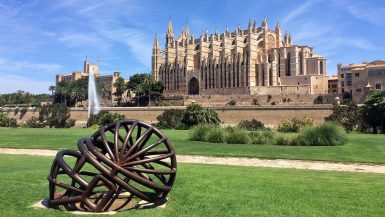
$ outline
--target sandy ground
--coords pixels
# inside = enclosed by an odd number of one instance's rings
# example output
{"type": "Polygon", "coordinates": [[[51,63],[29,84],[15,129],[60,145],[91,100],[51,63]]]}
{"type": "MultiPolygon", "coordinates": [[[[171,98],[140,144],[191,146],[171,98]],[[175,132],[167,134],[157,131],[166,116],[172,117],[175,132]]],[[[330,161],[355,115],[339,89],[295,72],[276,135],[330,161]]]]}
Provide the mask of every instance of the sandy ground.
{"type": "MultiPolygon", "coordinates": [[[[373,165],[359,164],[337,163],[318,161],[291,160],[281,159],[274,159],[270,160],[266,159],[250,158],[224,157],[195,156],[190,155],[177,155],[177,162],[182,163],[212,164],[225,165],[245,166],[256,167],[286,168],[301,169],[319,170],[334,171],[355,172],[372,173],[378,173],[385,174],[385,165],[373,165]]],[[[43,156],[56,156],[57,151],[53,150],[35,149],[22,149],[0,148],[0,154],[30,155],[43,156]]]]}

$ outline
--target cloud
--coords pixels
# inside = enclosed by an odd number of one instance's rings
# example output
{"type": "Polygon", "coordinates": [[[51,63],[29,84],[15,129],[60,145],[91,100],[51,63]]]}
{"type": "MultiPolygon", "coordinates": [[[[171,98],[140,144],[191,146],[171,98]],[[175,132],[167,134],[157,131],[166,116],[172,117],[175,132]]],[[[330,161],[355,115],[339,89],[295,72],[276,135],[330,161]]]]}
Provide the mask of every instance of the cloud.
{"type": "Polygon", "coordinates": [[[310,0],[300,5],[295,9],[293,10],[289,13],[283,18],[282,24],[285,25],[289,23],[294,20],[295,20],[301,15],[309,11],[310,7],[320,1],[318,0],[310,0]]]}
{"type": "Polygon", "coordinates": [[[343,2],[341,9],[342,8],[346,10],[355,18],[370,22],[371,23],[378,26],[385,26],[385,21],[384,17],[385,11],[385,7],[380,7],[382,6],[377,3],[373,3],[376,5],[371,5],[370,2],[363,2],[355,3],[355,4],[350,1],[346,2],[343,2]]]}
{"type": "Polygon", "coordinates": [[[52,82],[38,80],[34,80],[32,76],[19,76],[17,75],[0,73],[0,94],[9,93],[11,93],[21,89],[28,92],[36,94],[41,93],[48,93],[48,87],[54,83],[52,82]]]}

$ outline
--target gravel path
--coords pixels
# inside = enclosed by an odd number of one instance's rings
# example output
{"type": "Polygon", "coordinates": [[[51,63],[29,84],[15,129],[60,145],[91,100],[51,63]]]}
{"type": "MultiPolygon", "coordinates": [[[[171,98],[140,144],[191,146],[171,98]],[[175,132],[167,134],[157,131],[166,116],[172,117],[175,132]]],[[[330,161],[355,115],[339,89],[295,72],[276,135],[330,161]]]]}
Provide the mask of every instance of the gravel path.
{"type": "MultiPolygon", "coordinates": [[[[250,158],[224,157],[195,156],[192,155],[177,155],[177,162],[184,163],[210,164],[244,166],[259,167],[284,168],[303,169],[317,170],[336,171],[353,172],[374,173],[378,173],[385,174],[385,165],[375,165],[357,164],[337,163],[318,161],[291,160],[281,159],[274,159],[270,160],[266,159],[250,158]]],[[[35,149],[22,149],[0,148],[0,154],[32,155],[41,156],[56,156],[57,151],[53,150],[35,149]]]]}

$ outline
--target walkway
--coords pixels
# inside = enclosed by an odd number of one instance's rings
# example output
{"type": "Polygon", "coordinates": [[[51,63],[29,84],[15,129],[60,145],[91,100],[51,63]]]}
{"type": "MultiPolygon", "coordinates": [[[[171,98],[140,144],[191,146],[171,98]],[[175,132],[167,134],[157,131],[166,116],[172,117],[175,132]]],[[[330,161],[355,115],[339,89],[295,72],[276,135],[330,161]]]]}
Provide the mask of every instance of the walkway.
{"type": "MultiPolygon", "coordinates": [[[[318,161],[293,160],[279,159],[274,159],[270,160],[266,159],[250,158],[226,157],[195,156],[193,155],[177,155],[177,162],[181,163],[213,164],[222,165],[243,166],[258,167],[285,168],[302,169],[318,170],[335,171],[354,172],[373,173],[378,173],[385,174],[385,165],[373,165],[359,164],[337,163],[318,161]]],[[[0,148],[0,154],[32,155],[41,156],[56,156],[57,151],[53,150],[35,149],[22,149],[0,148]]]]}

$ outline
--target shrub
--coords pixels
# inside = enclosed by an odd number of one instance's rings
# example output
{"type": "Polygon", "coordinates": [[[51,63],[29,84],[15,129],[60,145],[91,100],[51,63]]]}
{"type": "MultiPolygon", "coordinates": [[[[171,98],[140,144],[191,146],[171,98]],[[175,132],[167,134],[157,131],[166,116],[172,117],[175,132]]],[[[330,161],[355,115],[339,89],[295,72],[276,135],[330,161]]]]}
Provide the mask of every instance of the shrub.
{"type": "Polygon", "coordinates": [[[346,143],[347,139],[345,131],[342,126],[337,125],[333,123],[327,122],[323,124],[318,126],[310,127],[303,128],[300,132],[297,138],[298,145],[305,146],[331,146],[342,145],[346,143]]]}
{"type": "Polygon", "coordinates": [[[323,104],[323,97],[320,95],[315,98],[313,103],[316,104],[323,104]]]}
{"type": "Polygon", "coordinates": [[[362,130],[363,126],[362,123],[364,122],[363,117],[363,109],[354,104],[346,104],[348,105],[338,106],[338,105],[334,107],[333,112],[331,115],[325,118],[325,121],[333,122],[337,123],[341,125],[345,128],[345,130],[349,132],[362,130]]]}
{"type": "Polygon", "coordinates": [[[246,131],[243,130],[237,127],[228,127],[227,126],[226,131],[225,141],[230,144],[246,144],[248,143],[250,139],[246,131]]]}
{"type": "Polygon", "coordinates": [[[162,128],[164,128],[173,129],[182,124],[181,120],[182,120],[184,114],[184,110],[176,109],[171,109],[164,111],[162,114],[157,117],[158,122],[157,125],[158,126],[162,128]]]}
{"type": "Polygon", "coordinates": [[[270,105],[276,105],[276,102],[274,101],[270,103],[272,104],[270,105]]]}
{"type": "Polygon", "coordinates": [[[95,114],[91,114],[87,121],[87,127],[90,127],[94,125],[97,125],[100,119],[104,114],[109,113],[108,111],[102,110],[103,111],[99,111],[99,113],[95,114]]]}
{"type": "Polygon", "coordinates": [[[192,104],[187,107],[182,119],[182,123],[183,123],[188,126],[193,126],[199,124],[214,124],[216,125],[220,123],[219,115],[218,114],[214,109],[208,108],[206,109],[201,106],[197,104],[192,104]]]}
{"type": "Polygon", "coordinates": [[[266,102],[270,102],[272,98],[272,95],[269,94],[268,93],[266,102]]]}
{"type": "Polygon", "coordinates": [[[258,99],[253,99],[252,102],[253,105],[260,105],[258,101],[258,99]]]}
{"type": "Polygon", "coordinates": [[[18,125],[16,119],[12,118],[8,118],[6,115],[1,113],[0,116],[0,127],[18,127],[18,125]]]}
{"type": "Polygon", "coordinates": [[[193,126],[203,122],[203,107],[197,104],[190,104],[186,109],[186,111],[182,119],[182,123],[186,124],[188,126],[193,126]]]}
{"type": "Polygon", "coordinates": [[[216,143],[223,143],[224,141],[224,136],[225,134],[223,128],[222,128],[218,126],[213,126],[208,132],[206,136],[206,140],[207,142],[216,143]]]}
{"type": "Polygon", "coordinates": [[[370,94],[367,98],[364,103],[362,116],[366,124],[371,128],[373,133],[377,133],[378,129],[382,132],[380,133],[385,133],[385,90],[381,90],[383,91],[376,91],[370,94]]]}
{"type": "Polygon", "coordinates": [[[295,140],[296,139],[287,135],[281,135],[276,138],[275,143],[277,145],[290,146],[297,145],[295,140]]]}
{"type": "Polygon", "coordinates": [[[272,131],[267,130],[263,130],[263,131],[250,132],[249,134],[250,140],[252,144],[265,144],[271,139],[273,139],[274,135],[272,131]]]}
{"type": "Polygon", "coordinates": [[[210,108],[205,108],[207,109],[204,109],[203,113],[203,117],[204,123],[209,124],[218,125],[220,123],[220,119],[218,114],[214,109],[210,108]]]}
{"type": "Polygon", "coordinates": [[[236,101],[233,99],[232,99],[226,104],[233,106],[237,105],[236,104],[236,101]]]}
{"type": "Polygon", "coordinates": [[[70,117],[69,109],[64,105],[60,104],[54,104],[50,105],[46,105],[42,106],[40,111],[39,114],[39,121],[44,124],[49,126],[51,128],[53,127],[58,128],[62,128],[66,127],[67,121],[70,117]]]}
{"type": "Polygon", "coordinates": [[[23,123],[23,127],[30,128],[44,128],[45,126],[45,124],[39,121],[39,118],[35,117],[31,117],[30,119],[26,120],[24,124],[23,123]]]}
{"type": "Polygon", "coordinates": [[[26,107],[22,107],[24,108],[21,108],[20,113],[20,119],[22,119],[27,112],[27,108],[26,107]]]}
{"type": "Polygon", "coordinates": [[[19,108],[17,106],[14,110],[14,115],[17,115],[19,111],[19,108]]]}
{"type": "Polygon", "coordinates": [[[262,122],[255,119],[251,119],[253,120],[244,120],[239,123],[238,126],[239,127],[243,129],[250,130],[248,131],[253,131],[258,130],[265,129],[265,127],[263,123],[262,122]]]}
{"type": "Polygon", "coordinates": [[[76,121],[75,119],[67,119],[66,123],[65,124],[65,128],[70,128],[74,126],[76,121]]]}
{"type": "Polygon", "coordinates": [[[194,127],[193,127],[190,132],[190,139],[194,141],[206,141],[206,137],[211,127],[210,125],[199,125],[194,127]]]}
{"type": "Polygon", "coordinates": [[[103,126],[111,123],[118,120],[125,120],[125,115],[116,113],[113,114],[109,112],[105,113],[100,117],[100,118],[97,123],[99,126],[103,126]]]}
{"type": "Polygon", "coordinates": [[[297,118],[293,118],[291,119],[286,119],[281,122],[278,126],[277,130],[280,132],[297,132],[301,129],[300,128],[307,126],[313,126],[314,124],[313,120],[309,118],[305,118],[301,120],[297,118]]]}

